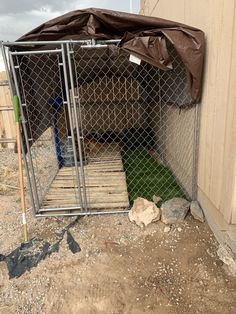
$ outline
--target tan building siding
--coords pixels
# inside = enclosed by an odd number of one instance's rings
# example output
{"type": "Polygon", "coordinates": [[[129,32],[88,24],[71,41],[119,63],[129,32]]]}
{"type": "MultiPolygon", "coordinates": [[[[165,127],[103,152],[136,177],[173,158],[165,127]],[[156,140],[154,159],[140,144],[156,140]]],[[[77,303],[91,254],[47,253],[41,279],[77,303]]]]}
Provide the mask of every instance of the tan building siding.
{"type": "Polygon", "coordinates": [[[7,82],[6,72],[0,72],[0,126],[0,149],[3,148],[14,148],[15,134],[15,126],[12,108],[12,104],[9,86],[4,84],[7,82]]]}
{"type": "Polygon", "coordinates": [[[201,117],[200,140],[198,181],[199,192],[198,197],[204,208],[209,209],[214,216],[214,211],[217,211],[217,222],[227,229],[227,223],[236,224],[236,122],[236,40],[236,20],[235,16],[236,8],[236,0],[193,0],[189,1],[183,0],[145,0],[141,2],[141,11],[146,15],[156,16],[184,23],[200,28],[205,32],[207,41],[204,86],[203,95],[201,103],[201,117]]]}

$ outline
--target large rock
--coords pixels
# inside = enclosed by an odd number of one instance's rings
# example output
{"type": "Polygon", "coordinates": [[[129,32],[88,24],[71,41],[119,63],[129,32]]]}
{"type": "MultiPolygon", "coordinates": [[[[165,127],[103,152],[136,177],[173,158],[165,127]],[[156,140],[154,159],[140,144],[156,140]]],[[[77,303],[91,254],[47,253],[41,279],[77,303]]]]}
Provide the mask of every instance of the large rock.
{"type": "Polygon", "coordinates": [[[181,222],[183,221],[189,209],[190,205],[190,204],[186,199],[180,198],[174,198],[172,199],[167,201],[162,204],[161,208],[162,218],[162,222],[164,222],[166,224],[172,224],[176,223],[181,222]]]}
{"type": "Polygon", "coordinates": [[[194,218],[195,219],[200,221],[203,222],[205,221],[203,212],[198,202],[196,201],[192,201],[190,206],[190,210],[192,215],[194,218]]]}
{"type": "Polygon", "coordinates": [[[140,197],[138,197],[134,202],[133,206],[129,212],[128,216],[131,222],[135,222],[137,225],[141,227],[146,226],[152,222],[160,219],[160,211],[158,207],[152,202],[140,197]]]}

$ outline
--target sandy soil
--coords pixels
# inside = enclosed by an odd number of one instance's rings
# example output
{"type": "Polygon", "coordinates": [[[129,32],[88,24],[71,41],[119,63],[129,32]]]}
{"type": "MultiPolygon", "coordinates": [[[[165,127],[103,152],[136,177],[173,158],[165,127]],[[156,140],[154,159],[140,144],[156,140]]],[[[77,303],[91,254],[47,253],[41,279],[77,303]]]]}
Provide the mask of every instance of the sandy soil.
{"type": "MultiPolygon", "coordinates": [[[[183,224],[172,226],[170,233],[163,233],[164,226],[161,222],[153,223],[144,230],[129,222],[127,215],[114,215],[112,216],[93,216],[81,218],[70,230],[81,249],[80,253],[74,254],[68,249],[66,241],[62,241],[59,252],[40,262],[38,266],[25,273],[21,277],[9,280],[5,262],[0,262],[0,313],[78,313],[82,314],[103,313],[113,314],[124,313],[156,313],[160,314],[185,313],[193,314],[198,313],[218,313],[231,314],[236,313],[236,278],[229,275],[226,268],[216,255],[218,245],[207,224],[196,221],[189,215],[183,224]]],[[[20,244],[22,238],[21,231],[18,190],[9,188],[9,190],[0,191],[0,254],[8,254],[20,244]]],[[[28,212],[27,217],[30,230],[30,236],[40,238],[53,244],[57,239],[57,233],[76,218],[50,218],[37,220],[28,212]]]]}

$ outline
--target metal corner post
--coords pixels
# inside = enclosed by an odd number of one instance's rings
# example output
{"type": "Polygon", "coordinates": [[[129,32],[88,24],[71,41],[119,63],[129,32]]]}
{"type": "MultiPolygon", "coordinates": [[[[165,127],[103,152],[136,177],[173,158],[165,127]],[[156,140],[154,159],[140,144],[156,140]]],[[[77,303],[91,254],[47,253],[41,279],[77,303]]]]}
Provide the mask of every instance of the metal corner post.
{"type": "Polygon", "coordinates": [[[192,181],[192,198],[193,200],[197,200],[197,190],[198,170],[198,164],[199,144],[199,135],[200,115],[200,105],[198,104],[195,105],[194,127],[194,131],[193,150],[193,162],[192,181]]]}

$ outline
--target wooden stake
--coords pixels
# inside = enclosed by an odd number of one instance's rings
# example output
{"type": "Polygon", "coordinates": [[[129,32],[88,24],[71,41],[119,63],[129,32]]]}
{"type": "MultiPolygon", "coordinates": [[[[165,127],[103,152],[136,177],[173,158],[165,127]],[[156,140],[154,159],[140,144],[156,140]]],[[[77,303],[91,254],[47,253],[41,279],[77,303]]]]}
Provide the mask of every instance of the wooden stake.
{"type": "Polygon", "coordinates": [[[16,139],[17,143],[18,161],[18,169],[19,173],[20,191],[21,206],[22,214],[22,219],[24,235],[24,242],[28,242],[28,231],[26,219],[26,212],[25,199],[24,188],[23,169],[21,151],[21,146],[20,127],[20,116],[19,105],[19,101],[17,96],[14,96],[14,108],[16,127],[16,139]]]}

